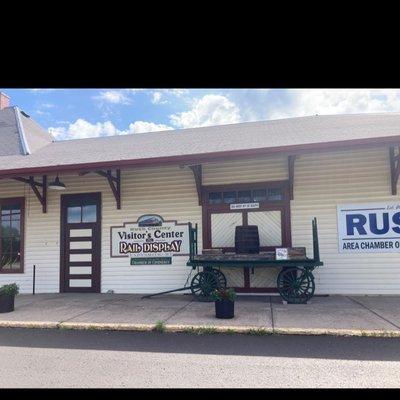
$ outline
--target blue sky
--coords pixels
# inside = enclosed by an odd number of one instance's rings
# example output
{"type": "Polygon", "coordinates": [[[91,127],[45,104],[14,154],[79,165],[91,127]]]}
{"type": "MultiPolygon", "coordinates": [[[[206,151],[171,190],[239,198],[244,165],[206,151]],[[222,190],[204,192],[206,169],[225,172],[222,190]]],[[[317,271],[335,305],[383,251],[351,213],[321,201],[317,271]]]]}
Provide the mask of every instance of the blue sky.
{"type": "Polygon", "coordinates": [[[203,126],[311,115],[375,112],[400,112],[400,90],[394,89],[172,89],[13,89],[2,88],[1,90],[11,97],[11,105],[17,105],[46,129],[50,130],[58,140],[136,133],[203,126]]]}

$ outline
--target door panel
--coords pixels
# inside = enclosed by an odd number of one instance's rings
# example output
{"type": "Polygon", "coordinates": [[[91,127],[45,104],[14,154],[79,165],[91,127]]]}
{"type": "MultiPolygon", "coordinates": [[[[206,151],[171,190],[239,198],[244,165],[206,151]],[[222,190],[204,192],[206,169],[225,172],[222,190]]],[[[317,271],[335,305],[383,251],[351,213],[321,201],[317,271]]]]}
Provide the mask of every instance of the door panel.
{"type": "Polygon", "coordinates": [[[62,292],[100,292],[101,250],[101,197],[99,193],[90,194],[68,195],[62,196],[61,203],[61,278],[60,287],[62,292]]]}
{"type": "Polygon", "coordinates": [[[248,225],[257,225],[258,227],[260,239],[260,247],[267,247],[282,246],[282,218],[281,211],[277,210],[272,211],[248,212],[248,225]]]}
{"type": "Polygon", "coordinates": [[[221,247],[225,248],[228,247],[230,248],[235,247],[235,226],[242,225],[243,221],[242,213],[238,213],[219,213],[211,214],[211,243],[212,247],[221,247]]]}

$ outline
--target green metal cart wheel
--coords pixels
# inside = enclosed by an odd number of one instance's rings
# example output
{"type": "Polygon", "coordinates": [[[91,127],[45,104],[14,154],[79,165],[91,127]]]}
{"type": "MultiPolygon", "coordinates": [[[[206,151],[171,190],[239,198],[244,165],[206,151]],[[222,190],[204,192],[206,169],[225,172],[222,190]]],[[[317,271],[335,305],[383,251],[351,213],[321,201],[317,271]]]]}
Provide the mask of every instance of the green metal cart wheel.
{"type": "Polygon", "coordinates": [[[307,301],[313,297],[314,296],[315,288],[315,283],[313,273],[310,271],[305,271],[306,274],[307,272],[307,278],[309,281],[309,288],[307,296],[307,301]]]}
{"type": "Polygon", "coordinates": [[[221,288],[226,288],[227,284],[227,280],[226,277],[219,269],[213,268],[212,271],[216,276],[218,280],[218,287],[221,288]]]}
{"type": "Polygon", "coordinates": [[[202,301],[212,301],[211,296],[212,292],[219,287],[218,278],[213,272],[209,271],[203,271],[196,274],[193,278],[191,282],[190,289],[193,295],[197,300],[202,301]]]}
{"type": "Polygon", "coordinates": [[[282,298],[289,303],[296,304],[304,304],[313,296],[315,289],[315,282],[312,273],[302,268],[293,267],[293,268],[282,269],[277,278],[277,285],[278,291],[282,298]]]}

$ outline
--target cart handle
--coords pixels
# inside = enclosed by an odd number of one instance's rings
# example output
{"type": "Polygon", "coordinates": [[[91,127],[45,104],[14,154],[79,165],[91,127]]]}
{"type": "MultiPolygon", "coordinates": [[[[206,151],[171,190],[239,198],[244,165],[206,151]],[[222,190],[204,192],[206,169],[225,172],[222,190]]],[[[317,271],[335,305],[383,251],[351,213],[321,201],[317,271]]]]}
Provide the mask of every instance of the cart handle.
{"type": "Polygon", "coordinates": [[[313,257],[315,261],[320,261],[319,244],[318,235],[317,220],[315,216],[312,221],[312,225],[313,245],[313,257]]]}

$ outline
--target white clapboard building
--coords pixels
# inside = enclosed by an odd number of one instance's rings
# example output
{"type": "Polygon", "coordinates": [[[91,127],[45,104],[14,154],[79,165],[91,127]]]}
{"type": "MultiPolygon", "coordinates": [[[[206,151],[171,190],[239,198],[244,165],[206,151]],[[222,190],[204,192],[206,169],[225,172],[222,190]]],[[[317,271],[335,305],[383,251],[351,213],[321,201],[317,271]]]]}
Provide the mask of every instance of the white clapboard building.
{"type": "MultiPolygon", "coordinates": [[[[233,248],[235,227],[239,225],[258,225],[262,248],[306,247],[307,256],[313,253],[311,222],[315,216],[318,221],[320,256],[325,265],[314,271],[317,294],[400,294],[400,200],[398,194],[400,127],[400,113],[315,116],[150,133],[63,141],[57,141],[22,110],[10,106],[7,96],[1,93],[0,110],[0,285],[16,281],[22,293],[32,293],[34,265],[36,293],[82,292],[153,293],[183,286],[191,269],[186,264],[188,260],[188,222],[199,227],[199,248],[233,248]]],[[[268,293],[276,290],[276,269],[225,269],[228,285],[248,293],[268,293]]]]}

